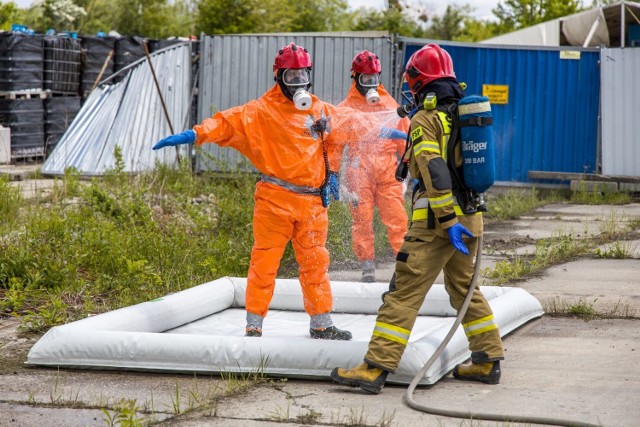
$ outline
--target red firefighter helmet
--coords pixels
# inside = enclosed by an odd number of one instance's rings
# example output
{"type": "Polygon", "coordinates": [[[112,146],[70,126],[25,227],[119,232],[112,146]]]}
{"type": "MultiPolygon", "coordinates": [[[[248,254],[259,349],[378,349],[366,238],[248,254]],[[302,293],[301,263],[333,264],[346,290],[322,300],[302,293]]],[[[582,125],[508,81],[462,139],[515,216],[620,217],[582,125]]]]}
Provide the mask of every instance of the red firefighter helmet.
{"type": "Polygon", "coordinates": [[[446,51],[436,44],[427,44],[413,54],[407,63],[404,75],[410,91],[415,95],[423,87],[430,82],[434,80],[447,77],[451,77],[455,78],[452,61],[450,55],[446,51]]]}
{"type": "Polygon", "coordinates": [[[301,46],[296,45],[293,41],[279,50],[275,57],[273,68],[274,73],[281,69],[285,69],[294,68],[292,69],[308,68],[312,67],[312,63],[311,58],[307,50],[301,46]]]}
{"type": "Polygon", "coordinates": [[[380,73],[382,69],[381,64],[377,56],[373,53],[366,50],[363,50],[354,57],[351,70],[355,73],[362,74],[376,74],[380,73]]]}

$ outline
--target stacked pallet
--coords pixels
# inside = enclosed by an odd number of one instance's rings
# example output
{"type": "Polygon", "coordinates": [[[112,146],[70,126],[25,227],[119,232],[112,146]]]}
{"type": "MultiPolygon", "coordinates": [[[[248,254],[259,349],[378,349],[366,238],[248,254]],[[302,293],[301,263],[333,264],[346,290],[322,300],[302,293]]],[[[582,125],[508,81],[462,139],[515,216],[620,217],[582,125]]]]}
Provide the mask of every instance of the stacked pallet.
{"type": "MultiPolygon", "coordinates": [[[[0,125],[9,128],[11,132],[11,161],[44,158],[54,149],[79,111],[82,103],[98,84],[146,56],[146,47],[151,52],[173,45],[180,40],[149,40],[139,37],[124,36],[112,37],[94,37],[88,36],[79,38],[74,34],[43,35],[22,31],[0,32],[0,125]]],[[[119,79],[111,79],[112,84],[119,79]]]]}

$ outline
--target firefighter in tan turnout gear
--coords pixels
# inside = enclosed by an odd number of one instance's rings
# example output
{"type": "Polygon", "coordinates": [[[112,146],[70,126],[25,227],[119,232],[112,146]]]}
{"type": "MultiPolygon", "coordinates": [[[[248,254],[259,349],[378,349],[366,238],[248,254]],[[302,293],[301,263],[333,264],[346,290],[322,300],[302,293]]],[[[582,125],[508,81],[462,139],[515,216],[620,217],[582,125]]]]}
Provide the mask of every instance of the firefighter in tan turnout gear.
{"type": "MultiPolygon", "coordinates": [[[[437,45],[429,44],[414,53],[407,63],[405,77],[418,108],[411,121],[410,144],[407,154],[411,176],[419,181],[414,191],[411,225],[396,259],[395,277],[380,309],[364,361],[361,365],[350,369],[336,368],[331,373],[332,380],[340,384],[357,387],[372,393],[380,393],[388,374],[396,370],[409,339],[419,309],[440,271],[444,270],[444,282],[452,305],[457,311],[461,308],[470,286],[474,269],[474,256],[483,227],[481,212],[467,207],[453,177],[462,166],[461,144],[453,145],[453,152],[448,152],[452,118],[446,107],[462,99],[464,93],[454,74],[452,61],[448,53],[437,45]]],[[[490,305],[477,287],[462,322],[471,350],[471,363],[455,366],[453,376],[458,379],[479,381],[489,384],[498,384],[501,374],[499,361],[504,358],[501,338],[490,305]]]]}

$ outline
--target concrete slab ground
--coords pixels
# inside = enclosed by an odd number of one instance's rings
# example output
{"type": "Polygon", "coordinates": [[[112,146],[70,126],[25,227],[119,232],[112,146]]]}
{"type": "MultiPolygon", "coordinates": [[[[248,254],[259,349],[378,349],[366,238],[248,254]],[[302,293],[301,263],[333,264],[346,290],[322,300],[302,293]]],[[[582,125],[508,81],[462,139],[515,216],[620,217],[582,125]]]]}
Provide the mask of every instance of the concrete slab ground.
{"type": "Polygon", "coordinates": [[[9,185],[19,189],[23,197],[27,199],[33,199],[48,196],[53,188],[56,184],[56,180],[52,179],[45,179],[33,178],[42,167],[42,163],[29,163],[10,165],[0,165],[0,177],[7,179],[9,181],[9,185]]]}
{"type": "Polygon", "coordinates": [[[57,182],[56,180],[48,179],[30,179],[28,180],[20,180],[9,182],[9,185],[20,189],[22,196],[26,199],[36,199],[46,197],[50,195],[57,182]]]}
{"type": "Polygon", "coordinates": [[[36,162],[24,162],[26,163],[10,164],[0,164],[0,176],[6,177],[10,181],[23,181],[28,179],[42,167],[42,163],[36,162]]]}
{"type": "MultiPolygon", "coordinates": [[[[639,425],[640,362],[640,262],[636,259],[614,259],[586,257],[552,267],[537,276],[517,284],[539,299],[548,313],[559,306],[589,306],[597,312],[608,314],[607,318],[590,320],[567,316],[553,317],[548,314],[519,328],[504,339],[506,353],[501,384],[495,386],[457,381],[448,375],[433,386],[418,388],[413,395],[416,403],[442,409],[519,416],[547,417],[611,427],[634,427],[639,425]]],[[[17,333],[18,319],[0,318],[0,426],[20,427],[51,426],[78,427],[109,425],[102,407],[112,407],[122,399],[135,399],[139,417],[147,425],[190,427],[217,426],[278,426],[286,423],[295,425],[368,426],[505,426],[528,425],[515,422],[473,421],[429,415],[410,408],[403,401],[406,390],[405,386],[386,386],[380,395],[371,395],[324,381],[273,379],[260,383],[216,377],[195,377],[183,375],[25,368],[22,364],[28,350],[39,337],[17,333]]],[[[492,249],[511,245],[516,248],[532,244],[541,236],[549,236],[557,226],[571,224],[575,230],[583,230],[585,221],[595,233],[604,217],[640,221],[640,204],[619,207],[554,205],[539,209],[530,217],[489,228],[485,241],[490,253],[483,254],[483,269],[505,258],[507,251],[492,249]]],[[[331,280],[359,280],[361,271],[330,271],[331,280]]],[[[380,264],[376,273],[379,281],[388,281],[393,271],[393,262],[380,264]]]]}

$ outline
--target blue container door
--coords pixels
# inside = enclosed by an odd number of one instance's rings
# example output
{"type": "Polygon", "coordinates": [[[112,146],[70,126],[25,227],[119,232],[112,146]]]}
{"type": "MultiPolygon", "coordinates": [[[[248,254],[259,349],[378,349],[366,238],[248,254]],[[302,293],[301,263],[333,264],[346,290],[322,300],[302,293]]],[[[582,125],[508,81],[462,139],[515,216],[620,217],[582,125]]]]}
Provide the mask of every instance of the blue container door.
{"type": "MultiPolygon", "coordinates": [[[[599,53],[596,49],[579,49],[565,50],[561,48],[543,49],[503,47],[488,47],[481,45],[468,45],[440,41],[440,45],[451,55],[458,80],[467,84],[466,94],[483,94],[483,89],[494,93],[498,102],[492,102],[496,156],[496,181],[531,183],[527,176],[529,170],[561,172],[597,173],[597,149],[598,115],[600,92],[599,53]]],[[[404,65],[411,55],[427,42],[405,42],[404,65]]]]}

